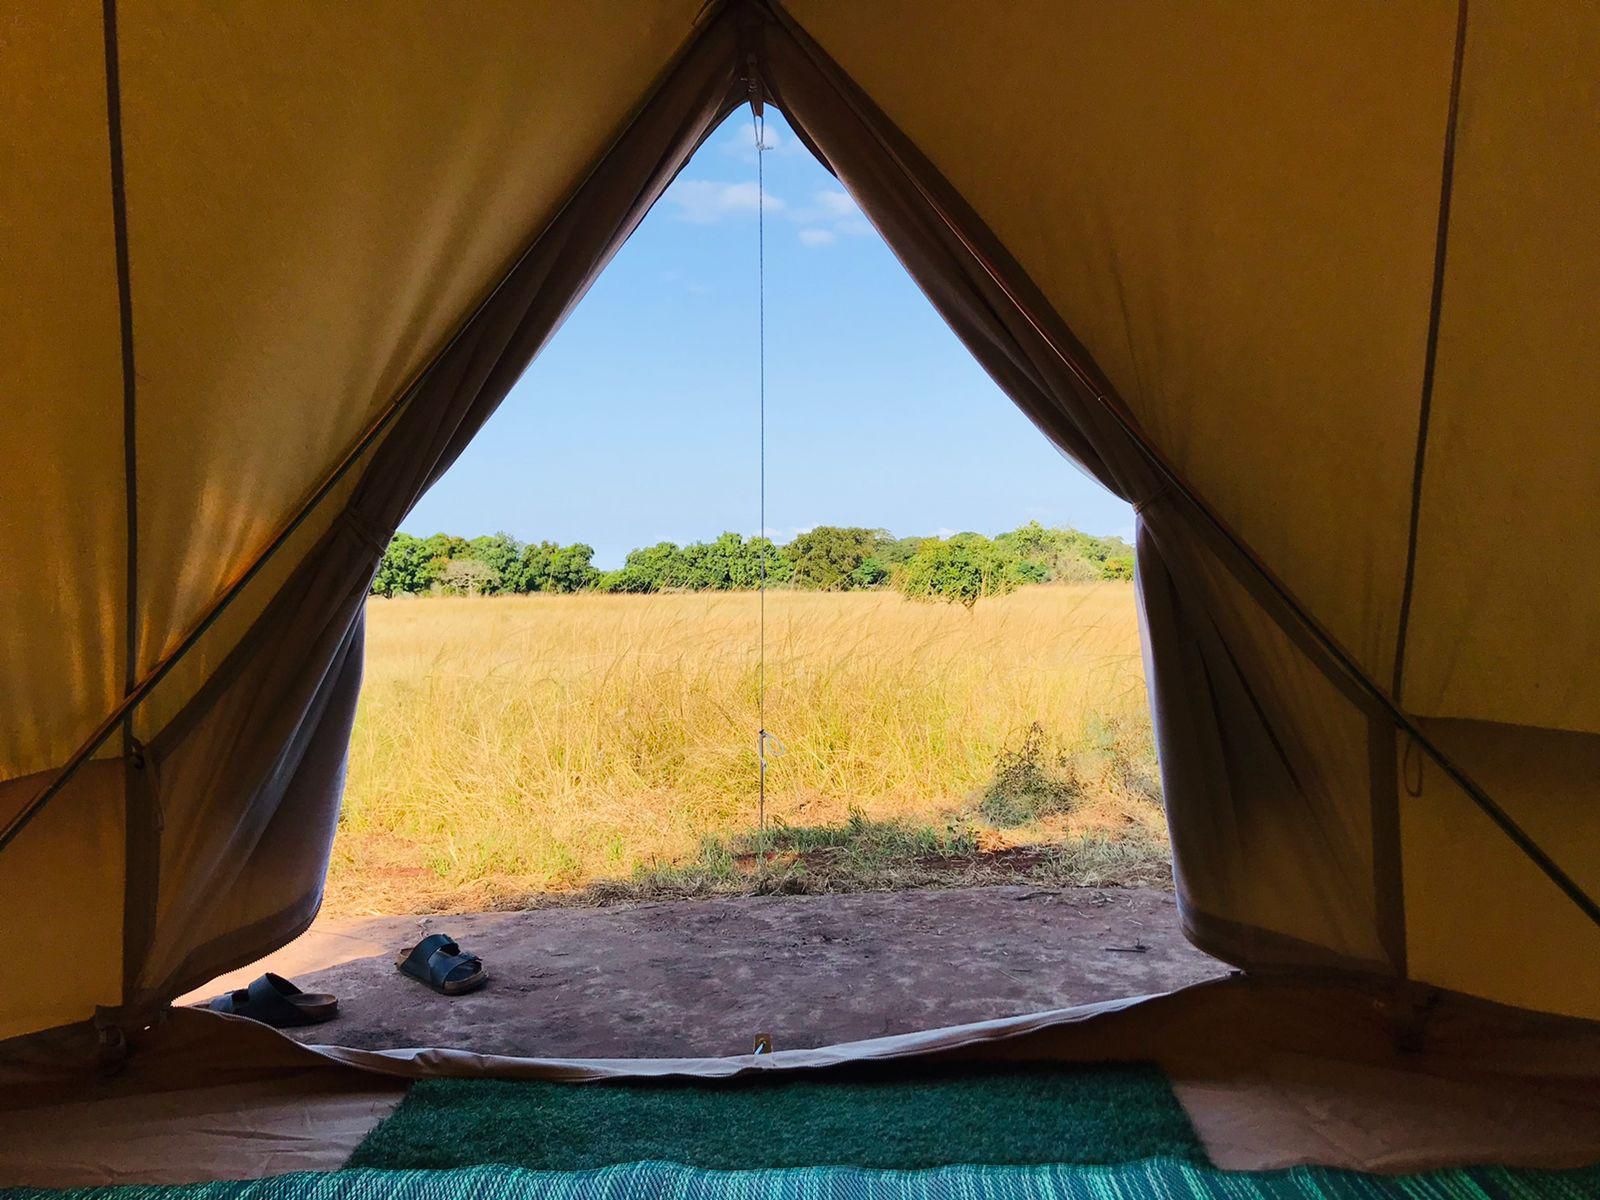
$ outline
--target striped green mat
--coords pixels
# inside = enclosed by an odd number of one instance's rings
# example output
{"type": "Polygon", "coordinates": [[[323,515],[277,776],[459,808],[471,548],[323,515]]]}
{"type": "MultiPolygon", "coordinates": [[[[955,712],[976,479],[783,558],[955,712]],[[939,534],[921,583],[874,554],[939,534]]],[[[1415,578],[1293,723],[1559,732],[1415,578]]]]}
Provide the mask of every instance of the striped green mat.
{"type": "Polygon", "coordinates": [[[170,1186],[121,1186],[56,1192],[0,1189],[0,1200],[312,1200],[618,1200],[1391,1200],[1591,1200],[1600,1195],[1600,1167],[1568,1171],[1518,1171],[1495,1167],[1463,1168],[1402,1177],[1384,1177],[1318,1168],[1256,1173],[1230,1173],[1174,1159],[1150,1159],[1116,1166],[947,1167],[920,1171],[877,1171],[848,1168],[798,1168],[745,1171],[709,1171],[660,1162],[642,1162],[577,1172],[549,1172],[491,1166],[439,1171],[346,1170],[327,1174],[293,1174],[263,1180],[170,1186]]]}
{"type": "Polygon", "coordinates": [[[715,1082],[655,1080],[586,1084],[470,1079],[424,1080],[414,1085],[399,1109],[372,1131],[345,1164],[349,1168],[446,1170],[494,1164],[536,1171],[572,1172],[645,1161],[670,1162],[709,1170],[738,1171],[836,1166],[883,1170],[919,1170],[958,1165],[1108,1164],[1157,1158],[1209,1161],[1165,1074],[1151,1064],[949,1067],[876,1064],[817,1078],[758,1077],[715,1082]]]}

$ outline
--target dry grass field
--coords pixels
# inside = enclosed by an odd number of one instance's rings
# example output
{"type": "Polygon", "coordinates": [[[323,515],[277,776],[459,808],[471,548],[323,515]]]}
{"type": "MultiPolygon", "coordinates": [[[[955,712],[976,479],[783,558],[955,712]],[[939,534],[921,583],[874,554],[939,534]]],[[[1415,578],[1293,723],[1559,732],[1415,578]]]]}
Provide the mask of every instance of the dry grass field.
{"type": "Polygon", "coordinates": [[[369,602],[366,675],[327,901],[333,911],[354,913],[502,907],[629,895],[910,886],[1006,877],[1103,884],[1165,882],[1167,851],[1130,584],[1036,586],[966,608],[909,601],[892,592],[771,592],[767,598],[767,724],[785,748],[768,768],[768,837],[756,837],[757,596],[749,593],[376,600],[369,602]]]}

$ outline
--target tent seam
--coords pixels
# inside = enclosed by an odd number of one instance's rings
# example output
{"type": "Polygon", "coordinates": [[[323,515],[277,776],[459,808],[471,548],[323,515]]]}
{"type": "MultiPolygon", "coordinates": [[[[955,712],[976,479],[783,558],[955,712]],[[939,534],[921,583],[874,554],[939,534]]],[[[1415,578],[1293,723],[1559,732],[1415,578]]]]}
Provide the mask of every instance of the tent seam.
{"type": "Polygon", "coordinates": [[[1468,0],[1459,0],[1447,116],[1443,144],[1440,187],[1428,325],[1419,408],[1410,504],[1407,555],[1396,636],[1391,693],[1397,706],[1403,703],[1404,666],[1415,580],[1420,524],[1420,515],[1442,311],[1460,96],[1467,28],[1468,0]]]}

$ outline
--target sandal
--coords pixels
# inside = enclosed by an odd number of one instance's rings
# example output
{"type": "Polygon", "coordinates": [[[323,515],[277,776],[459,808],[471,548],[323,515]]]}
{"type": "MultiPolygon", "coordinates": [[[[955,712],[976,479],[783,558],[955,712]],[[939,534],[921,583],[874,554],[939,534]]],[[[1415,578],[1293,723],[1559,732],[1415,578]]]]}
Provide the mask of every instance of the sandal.
{"type": "Polygon", "coordinates": [[[423,938],[412,950],[400,952],[395,961],[399,970],[444,995],[457,995],[480,988],[489,979],[477,955],[462,953],[458,944],[446,934],[440,933],[423,938]]]}
{"type": "Polygon", "coordinates": [[[245,988],[226,993],[213,999],[208,1006],[210,1010],[243,1017],[280,1029],[317,1024],[331,1019],[337,1015],[337,997],[325,993],[307,994],[282,976],[268,972],[245,988]]]}

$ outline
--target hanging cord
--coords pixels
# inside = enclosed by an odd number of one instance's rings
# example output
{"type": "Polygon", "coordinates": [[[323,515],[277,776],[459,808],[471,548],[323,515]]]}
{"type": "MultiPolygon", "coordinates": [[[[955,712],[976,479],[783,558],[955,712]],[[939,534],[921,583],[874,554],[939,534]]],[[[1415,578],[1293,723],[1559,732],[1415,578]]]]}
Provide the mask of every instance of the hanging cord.
{"type": "Polygon", "coordinates": [[[769,736],[766,727],[766,592],[768,576],[767,558],[765,394],[764,169],[764,113],[755,72],[752,68],[749,78],[752,125],[755,141],[758,191],[757,232],[758,384],[758,467],[759,519],[757,537],[761,539],[758,602],[758,835],[760,851],[765,852],[766,830],[765,810],[769,736]]]}

